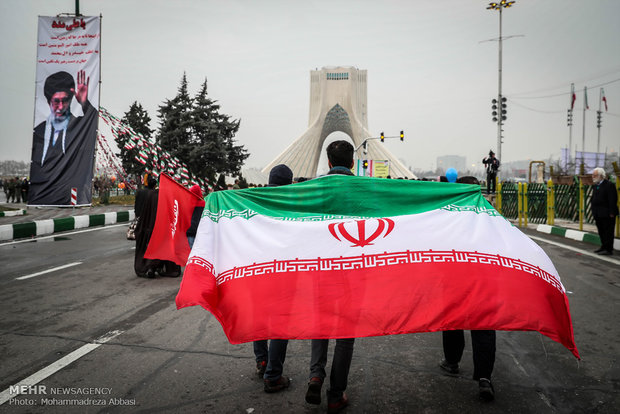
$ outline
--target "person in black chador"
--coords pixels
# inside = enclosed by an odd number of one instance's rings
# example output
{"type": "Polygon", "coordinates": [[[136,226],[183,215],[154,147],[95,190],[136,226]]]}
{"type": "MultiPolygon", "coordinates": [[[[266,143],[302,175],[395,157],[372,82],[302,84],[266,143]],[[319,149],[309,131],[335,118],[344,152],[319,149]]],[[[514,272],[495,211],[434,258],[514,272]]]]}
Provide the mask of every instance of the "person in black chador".
{"type": "Polygon", "coordinates": [[[618,197],[617,191],[613,183],[606,179],[606,172],[601,168],[595,168],[592,174],[594,185],[591,201],[591,208],[601,242],[601,247],[594,252],[603,255],[613,255],[614,233],[614,224],[619,212],[617,203],[618,197]]]}
{"type": "Polygon", "coordinates": [[[155,225],[157,210],[159,190],[152,190],[149,194],[140,212],[139,220],[135,230],[136,244],[134,266],[135,273],[138,277],[155,278],[156,273],[161,276],[176,277],[181,274],[181,267],[173,262],[168,260],[148,259],[144,257],[155,225]]]}
{"type": "Polygon", "coordinates": [[[486,166],[487,174],[487,194],[495,193],[496,189],[496,182],[497,172],[500,165],[500,161],[495,157],[495,153],[491,150],[488,157],[483,158],[482,162],[486,166]]]}
{"type": "Polygon", "coordinates": [[[29,205],[71,205],[71,188],[77,188],[77,205],[88,204],[91,199],[91,183],[94,160],[94,151],[96,139],[97,111],[88,100],[89,77],[87,79],[84,70],[77,73],[77,89],[72,75],[61,70],[49,76],[44,82],[44,94],[50,109],[49,117],[34,128],[31,162],[29,205]],[[71,113],[70,106],[74,96],[82,108],[83,116],[76,117],[71,113]]]}

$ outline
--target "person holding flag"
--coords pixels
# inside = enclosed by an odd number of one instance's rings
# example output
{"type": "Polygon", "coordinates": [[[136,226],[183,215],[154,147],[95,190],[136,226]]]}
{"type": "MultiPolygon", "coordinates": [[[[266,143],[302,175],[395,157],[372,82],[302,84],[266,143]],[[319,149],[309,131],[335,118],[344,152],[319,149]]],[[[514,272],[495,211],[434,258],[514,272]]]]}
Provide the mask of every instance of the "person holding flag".
{"type": "MultiPolygon", "coordinates": [[[[348,398],[345,393],[347,386],[349,371],[352,359],[355,338],[337,338],[330,376],[330,387],[327,392],[328,400],[328,413],[337,413],[346,407],[349,403],[348,398]]],[[[310,378],[305,398],[306,402],[317,405],[321,403],[321,390],[326,374],[325,369],[329,339],[313,339],[311,345],[310,378]]],[[[342,140],[330,143],[326,150],[330,169],[327,175],[336,175],[353,176],[351,170],[354,165],[354,148],[349,142],[342,140]]]]}

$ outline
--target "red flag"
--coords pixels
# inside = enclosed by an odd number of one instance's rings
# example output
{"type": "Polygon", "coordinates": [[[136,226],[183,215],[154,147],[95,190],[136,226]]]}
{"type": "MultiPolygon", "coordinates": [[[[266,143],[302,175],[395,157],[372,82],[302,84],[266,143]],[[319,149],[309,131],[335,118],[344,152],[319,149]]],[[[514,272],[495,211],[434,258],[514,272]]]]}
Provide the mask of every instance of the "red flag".
{"type": "Polygon", "coordinates": [[[607,113],[608,109],[607,100],[604,94],[604,90],[601,88],[602,101],[604,102],[605,106],[605,110],[607,113]]]}
{"type": "Polygon", "coordinates": [[[185,265],[191,249],[187,240],[186,233],[191,224],[191,219],[194,208],[203,200],[165,174],[161,174],[160,179],[159,194],[156,219],[154,229],[145,254],[145,258],[153,259],[170,260],[181,266],[185,265]]]}

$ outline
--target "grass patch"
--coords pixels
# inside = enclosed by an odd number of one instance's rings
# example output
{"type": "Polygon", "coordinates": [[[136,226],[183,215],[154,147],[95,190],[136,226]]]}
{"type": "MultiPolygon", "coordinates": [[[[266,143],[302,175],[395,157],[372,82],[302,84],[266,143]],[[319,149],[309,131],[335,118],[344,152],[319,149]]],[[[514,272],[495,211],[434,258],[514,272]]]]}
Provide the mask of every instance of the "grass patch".
{"type": "MultiPolygon", "coordinates": [[[[113,205],[135,205],[135,195],[120,195],[118,196],[110,196],[108,204],[113,205]]],[[[96,206],[105,205],[101,201],[101,197],[93,197],[92,202],[92,206],[96,206]]]]}
{"type": "Polygon", "coordinates": [[[0,205],[0,211],[13,211],[18,210],[17,208],[13,208],[0,205]]]}

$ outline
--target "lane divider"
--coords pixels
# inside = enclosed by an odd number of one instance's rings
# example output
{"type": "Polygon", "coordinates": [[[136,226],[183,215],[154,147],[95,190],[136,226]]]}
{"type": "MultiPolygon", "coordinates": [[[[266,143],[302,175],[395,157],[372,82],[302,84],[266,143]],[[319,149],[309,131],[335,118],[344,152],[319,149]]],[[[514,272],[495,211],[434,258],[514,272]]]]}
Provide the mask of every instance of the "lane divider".
{"type": "Polygon", "coordinates": [[[28,275],[15,278],[15,280],[24,280],[39,276],[45,274],[53,272],[71,267],[82,264],[84,262],[74,262],[68,264],[49,269],[43,271],[28,275]]]}
{"type": "Polygon", "coordinates": [[[16,223],[4,225],[0,225],[0,241],[34,237],[42,235],[68,231],[81,228],[100,226],[132,221],[135,217],[135,213],[132,209],[127,211],[111,212],[101,214],[97,214],[66,217],[20,223],[16,223]]]}
{"type": "MultiPolygon", "coordinates": [[[[599,236],[596,234],[560,227],[552,226],[544,224],[539,224],[536,229],[538,231],[547,234],[551,234],[556,235],[574,240],[588,243],[600,246],[601,244],[599,236]]],[[[616,238],[614,240],[614,250],[620,250],[620,239],[616,238]]]]}

